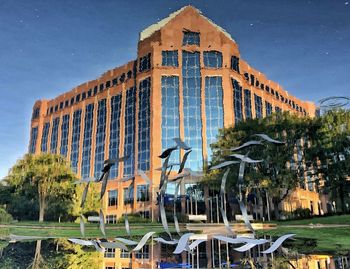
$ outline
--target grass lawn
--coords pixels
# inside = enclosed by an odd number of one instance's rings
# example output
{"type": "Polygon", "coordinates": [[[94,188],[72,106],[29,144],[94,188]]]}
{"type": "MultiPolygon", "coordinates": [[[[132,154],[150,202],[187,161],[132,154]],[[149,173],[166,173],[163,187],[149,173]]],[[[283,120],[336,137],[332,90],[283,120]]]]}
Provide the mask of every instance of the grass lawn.
{"type": "Polygon", "coordinates": [[[286,246],[297,249],[301,253],[339,254],[349,253],[350,247],[350,227],[319,227],[315,226],[305,227],[298,227],[298,225],[321,224],[326,225],[345,224],[350,225],[350,215],[339,215],[341,216],[318,217],[310,219],[274,222],[278,225],[276,229],[268,231],[259,231],[258,234],[263,235],[280,236],[287,233],[295,233],[296,241],[292,242],[286,246]]]}
{"type": "Polygon", "coordinates": [[[279,225],[300,225],[319,224],[346,224],[350,225],[350,215],[334,215],[336,216],[316,217],[308,219],[298,220],[289,220],[285,221],[273,222],[279,225]]]}

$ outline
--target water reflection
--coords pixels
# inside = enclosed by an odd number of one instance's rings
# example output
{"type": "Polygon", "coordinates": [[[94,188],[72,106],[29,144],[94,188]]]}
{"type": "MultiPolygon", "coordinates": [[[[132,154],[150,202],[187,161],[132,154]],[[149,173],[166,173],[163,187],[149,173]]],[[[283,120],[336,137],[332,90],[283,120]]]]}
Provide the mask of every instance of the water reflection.
{"type": "Polygon", "coordinates": [[[25,242],[9,243],[5,241],[0,241],[0,268],[9,269],[20,268],[28,268],[43,269],[50,268],[57,269],[68,268],[73,269],[84,268],[109,269],[174,268],[220,268],[259,269],[271,268],[280,269],[343,269],[350,268],[350,257],[335,257],[328,255],[303,255],[290,251],[285,248],[281,248],[275,255],[265,255],[261,253],[264,247],[253,249],[243,254],[233,251],[233,247],[225,243],[221,243],[217,240],[213,240],[200,244],[198,248],[192,253],[185,252],[179,255],[172,254],[176,246],[167,245],[156,243],[146,245],[138,252],[133,253],[118,249],[105,249],[104,253],[97,252],[94,248],[83,247],[72,243],[64,239],[58,239],[56,240],[40,240],[32,242],[25,242]]]}

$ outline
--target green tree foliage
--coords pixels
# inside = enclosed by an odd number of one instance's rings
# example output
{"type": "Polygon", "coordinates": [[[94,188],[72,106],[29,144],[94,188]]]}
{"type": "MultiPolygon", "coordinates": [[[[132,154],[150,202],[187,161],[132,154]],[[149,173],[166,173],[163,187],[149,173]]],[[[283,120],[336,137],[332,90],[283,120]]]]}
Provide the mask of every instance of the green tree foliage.
{"type": "Polygon", "coordinates": [[[33,219],[33,217],[38,216],[41,223],[44,220],[45,214],[49,214],[50,219],[58,219],[59,216],[64,216],[71,213],[74,207],[75,191],[76,186],[71,183],[75,180],[75,176],[66,160],[62,156],[50,154],[33,155],[27,154],[12,167],[6,179],[5,179],[7,186],[3,187],[11,194],[11,200],[8,205],[9,212],[15,217],[21,219],[33,219]]]}
{"type": "MultiPolygon", "coordinates": [[[[261,159],[264,161],[255,165],[249,164],[246,165],[243,189],[243,194],[247,194],[249,191],[254,190],[259,193],[266,191],[273,200],[275,211],[275,216],[279,218],[278,206],[283,199],[292,191],[297,187],[301,177],[304,173],[304,167],[302,163],[294,160],[295,153],[303,154],[304,149],[302,143],[302,138],[306,139],[309,135],[309,126],[311,119],[284,112],[285,113],[276,113],[264,118],[247,120],[238,124],[234,127],[223,129],[220,132],[217,142],[212,145],[214,154],[212,164],[217,164],[225,160],[233,158],[228,155],[235,153],[229,150],[251,140],[255,140],[259,139],[253,134],[263,133],[286,143],[282,145],[277,145],[266,143],[262,146],[253,146],[236,152],[244,155],[248,153],[248,156],[253,159],[261,159]]],[[[233,167],[228,179],[227,185],[229,193],[233,191],[238,196],[237,183],[239,164],[233,167]]],[[[207,183],[213,185],[220,186],[221,175],[217,170],[206,174],[207,183]]]]}
{"type": "Polygon", "coordinates": [[[307,157],[309,161],[309,165],[313,170],[316,177],[325,179],[323,191],[331,195],[332,200],[339,201],[341,205],[339,209],[343,212],[350,210],[346,206],[348,194],[350,193],[350,110],[330,110],[320,117],[315,119],[313,123],[313,129],[312,136],[310,140],[311,144],[307,151],[307,157]]]}

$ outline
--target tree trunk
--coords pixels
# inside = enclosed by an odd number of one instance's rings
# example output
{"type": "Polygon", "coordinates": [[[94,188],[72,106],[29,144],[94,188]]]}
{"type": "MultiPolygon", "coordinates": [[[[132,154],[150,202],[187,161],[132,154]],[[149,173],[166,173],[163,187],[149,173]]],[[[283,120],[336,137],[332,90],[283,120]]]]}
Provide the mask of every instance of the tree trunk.
{"type": "Polygon", "coordinates": [[[274,212],[274,216],[276,220],[279,220],[280,219],[279,208],[278,209],[279,205],[279,201],[275,198],[271,199],[273,200],[274,212]]]}
{"type": "Polygon", "coordinates": [[[345,200],[344,187],[341,185],[338,191],[339,191],[339,196],[341,204],[342,213],[345,214],[347,210],[346,211],[345,200]]]}
{"type": "Polygon", "coordinates": [[[43,222],[44,221],[44,217],[46,208],[46,196],[42,191],[40,187],[40,185],[38,189],[39,195],[39,222],[43,222]]]}
{"type": "Polygon", "coordinates": [[[41,266],[42,262],[41,249],[41,245],[42,241],[40,240],[38,240],[36,244],[36,248],[34,257],[32,265],[32,269],[38,269],[42,268],[41,266]]]}

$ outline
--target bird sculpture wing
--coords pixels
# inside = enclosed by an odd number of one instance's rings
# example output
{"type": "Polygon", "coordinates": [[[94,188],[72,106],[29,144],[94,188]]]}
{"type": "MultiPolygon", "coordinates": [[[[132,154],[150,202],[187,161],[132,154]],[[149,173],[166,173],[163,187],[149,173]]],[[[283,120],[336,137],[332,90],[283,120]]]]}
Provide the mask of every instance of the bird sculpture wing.
{"type": "Polygon", "coordinates": [[[151,185],[151,181],[149,177],[148,177],[144,171],[139,169],[138,172],[141,177],[147,184],[151,185]]]}
{"type": "Polygon", "coordinates": [[[232,151],[236,151],[250,146],[255,145],[262,145],[261,141],[254,140],[250,140],[252,141],[249,141],[237,147],[231,149],[232,151]]]}
{"type": "Polygon", "coordinates": [[[148,232],[148,233],[144,235],[137,245],[132,251],[140,251],[147,242],[149,238],[155,234],[155,232],[148,232]]]}
{"type": "Polygon", "coordinates": [[[176,150],[177,148],[177,146],[173,146],[175,147],[168,148],[162,152],[162,154],[158,156],[159,158],[164,159],[171,155],[172,151],[176,150]]]}
{"type": "Polygon", "coordinates": [[[90,182],[88,182],[85,187],[82,195],[82,199],[81,202],[80,207],[83,208],[87,197],[87,195],[89,188],[90,182]]]}
{"type": "Polygon", "coordinates": [[[185,153],[180,164],[180,166],[178,171],[179,175],[183,170],[185,166],[188,156],[192,151],[193,150],[189,150],[186,152],[185,153]]]}
{"type": "Polygon", "coordinates": [[[267,135],[265,134],[255,134],[255,136],[257,136],[261,138],[270,143],[281,145],[286,143],[278,140],[273,139],[267,135]]]}
{"type": "Polygon", "coordinates": [[[105,171],[102,181],[100,196],[100,200],[102,199],[105,193],[107,186],[109,175],[110,171],[109,169],[106,173],[105,171]]]}
{"type": "Polygon", "coordinates": [[[190,150],[192,148],[190,147],[184,142],[179,138],[173,138],[173,139],[177,145],[178,146],[182,149],[186,150],[190,150]]]}
{"type": "Polygon", "coordinates": [[[85,227],[84,218],[82,214],[80,217],[80,228],[81,236],[84,237],[85,237],[85,227]]]}
{"type": "Polygon", "coordinates": [[[100,223],[99,227],[100,226],[101,233],[106,237],[105,224],[105,220],[104,215],[102,209],[100,209],[99,217],[100,223]]]}
{"type": "Polygon", "coordinates": [[[213,170],[223,168],[229,166],[233,164],[236,164],[240,162],[238,161],[227,161],[223,162],[217,165],[211,167],[210,170],[213,170]]]}
{"type": "Polygon", "coordinates": [[[188,244],[189,238],[194,234],[192,233],[187,233],[183,235],[180,238],[176,248],[173,253],[174,254],[179,254],[183,252],[186,248],[187,246],[188,248],[188,244]]]}
{"type": "Polygon", "coordinates": [[[290,238],[296,235],[294,234],[288,234],[284,235],[278,238],[271,246],[271,247],[264,251],[261,252],[264,254],[269,254],[273,252],[279,248],[283,243],[283,242],[289,238],[290,238]]]}
{"type": "Polygon", "coordinates": [[[246,156],[239,154],[233,154],[229,156],[234,157],[240,159],[242,161],[249,163],[258,163],[264,161],[262,160],[254,160],[246,156]]]}

